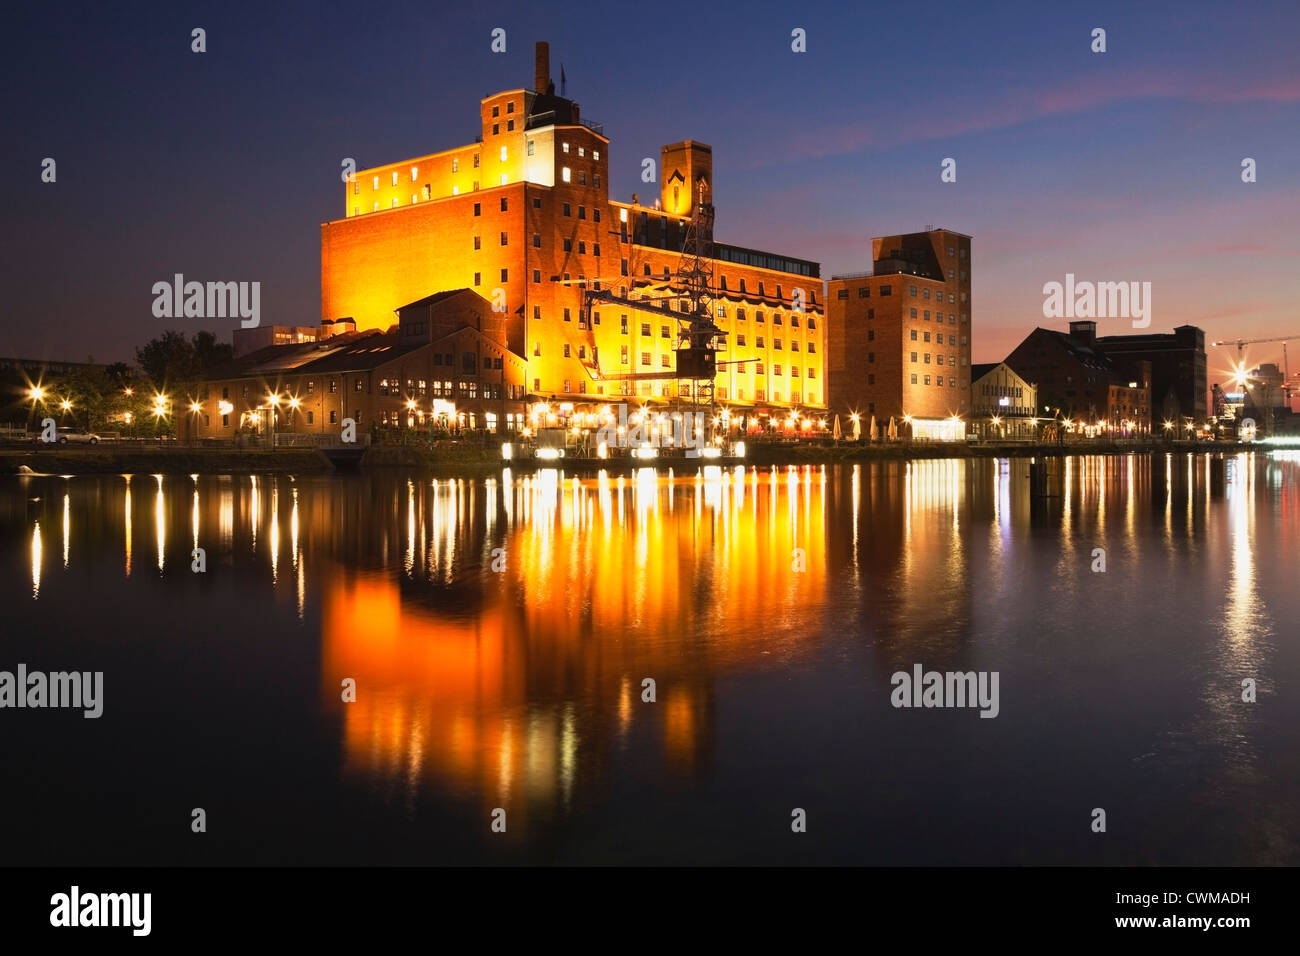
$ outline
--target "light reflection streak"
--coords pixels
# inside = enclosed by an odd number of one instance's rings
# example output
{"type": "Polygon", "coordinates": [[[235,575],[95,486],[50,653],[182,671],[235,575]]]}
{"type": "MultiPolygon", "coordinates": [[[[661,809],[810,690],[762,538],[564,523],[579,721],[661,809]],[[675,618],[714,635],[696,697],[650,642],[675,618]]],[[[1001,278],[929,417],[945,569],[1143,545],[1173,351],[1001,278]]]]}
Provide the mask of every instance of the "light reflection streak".
{"type": "Polygon", "coordinates": [[[31,571],[33,599],[39,599],[41,579],[41,570],[43,555],[43,547],[39,519],[34,524],[31,545],[31,571]]]}
{"type": "Polygon", "coordinates": [[[155,500],[155,518],[157,553],[157,567],[160,572],[164,570],[164,558],[166,531],[166,519],[163,486],[163,475],[154,475],[157,483],[157,488],[155,500]]]}
{"type": "Polygon", "coordinates": [[[129,579],[132,569],[132,516],[131,475],[125,475],[124,510],[125,561],[125,574],[129,579]]]}

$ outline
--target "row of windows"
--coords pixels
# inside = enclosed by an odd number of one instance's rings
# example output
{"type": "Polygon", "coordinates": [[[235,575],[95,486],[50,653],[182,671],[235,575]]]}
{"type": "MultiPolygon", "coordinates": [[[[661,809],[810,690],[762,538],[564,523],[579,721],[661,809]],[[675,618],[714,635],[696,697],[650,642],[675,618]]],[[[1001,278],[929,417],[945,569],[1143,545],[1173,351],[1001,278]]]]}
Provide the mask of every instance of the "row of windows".
{"type": "MultiPolygon", "coordinates": [[[[947,314],[947,323],[954,326],[957,322],[957,316],[954,312],[947,314]]],[[[944,313],[940,312],[934,312],[934,321],[940,323],[944,323],[944,313]]],[[[875,319],[875,309],[869,307],[867,311],[867,317],[870,321],[875,319]]],[[[931,321],[931,314],[929,310],[923,310],[923,316],[925,321],[931,321]]],[[[961,323],[965,325],[968,321],[968,313],[961,313],[961,323]]],[[[910,318],[918,318],[917,309],[910,309],[910,318]]]]}
{"type": "MultiPolygon", "coordinates": [[[[949,334],[947,340],[950,345],[957,345],[957,338],[956,334],[949,334]]],[[[918,341],[918,330],[912,329],[910,332],[910,341],[918,341]]],[[[931,342],[931,332],[925,331],[921,333],[924,342],[931,342]]],[[[935,337],[938,344],[944,344],[944,333],[935,333],[935,337]]],[[[966,345],[966,337],[964,334],[961,338],[961,345],[966,345]]],[[[874,332],[869,332],[868,336],[869,340],[874,338],[874,332]]]]}
{"type": "MultiPolygon", "coordinates": [[[[934,364],[943,365],[943,356],[937,353],[933,354],[934,364]]],[[[931,353],[922,353],[924,364],[931,364],[932,357],[931,353]]],[[[957,365],[956,357],[951,354],[947,356],[948,360],[948,365],[953,366],[957,365]]],[[[918,363],[918,352],[910,352],[910,363],[918,363]]],[[[869,357],[868,361],[874,361],[874,353],[869,353],[869,357]]],[[[963,356],[961,364],[965,366],[965,359],[963,356]]]]}
{"type": "MultiPolygon", "coordinates": [[[[648,397],[652,396],[652,386],[647,383],[641,383],[634,388],[633,383],[620,383],[614,387],[618,390],[610,394],[627,396],[636,395],[648,397]]],[[[683,384],[676,387],[678,397],[691,397],[691,386],[683,384]]],[[[674,385],[661,385],[658,394],[664,398],[672,397],[674,385]]],[[[766,389],[755,389],[753,400],[759,402],[768,401],[766,389]]],[[[802,404],[802,392],[792,391],[789,396],[789,401],[793,404],[802,404]]],[[[721,400],[728,400],[728,389],[719,385],[716,396],[721,400]]],[[[565,379],[562,384],[564,393],[572,393],[572,383],[570,379],[565,379]]],[[[818,399],[817,393],[808,393],[807,400],[809,404],[817,405],[818,399]]],[[[533,389],[534,393],[541,393],[541,378],[535,378],[533,389]]],[[[587,394],[586,382],[579,380],[578,394],[587,394]]],[[[745,401],[745,389],[738,389],[735,397],[737,401],[745,401]]],[[[778,391],[772,394],[772,402],[782,402],[782,393],[778,391]]],[[[597,385],[597,394],[604,394],[604,385],[597,385]]]]}
{"type": "MultiPolygon", "coordinates": [[[[564,166],[561,170],[561,179],[564,183],[568,183],[572,182],[572,173],[570,167],[564,166]]],[[[587,175],[585,171],[579,170],[578,175],[578,184],[583,186],[587,185],[587,175]]],[[[592,186],[598,189],[601,185],[601,179],[600,174],[594,173],[592,177],[592,186]]]]}
{"type": "MultiPolygon", "coordinates": [[[[716,310],[716,317],[721,318],[727,318],[727,305],[719,304],[716,310]]],[[[736,309],[736,321],[746,321],[747,317],[745,308],[741,307],[736,309]]],[[[789,323],[792,328],[799,328],[800,325],[798,314],[790,314],[789,323]]],[[[772,324],[778,327],[784,323],[781,313],[773,313],[772,324]]],[[[754,317],[756,323],[765,323],[765,313],[760,310],[755,310],[754,317]]],[[[816,318],[809,316],[807,320],[807,326],[809,330],[816,330],[816,318]]]]}
{"type": "MultiPolygon", "coordinates": [[[[570,153],[570,143],[566,142],[561,143],[562,152],[566,154],[570,153]]],[[[581,146],[577,146],[577,153],[579,157],[585,157],[585,147],[581,146]]],[[[600,159],[600,154],[598,150],[592,150],[592,156],[593,160],[598,162],[600,159]]]]}
{"type": "Polygon", "coordinates": [[[1000,385],[992,385],[987,383],[981,386],[981,393],[985,395],[1023,398],[1023,388],[1019,387],[1000,385]]]}
{"type": "MultiPolygon", "coordinates": [[[[719,288],[722,292],[728,290],[727,278],[725,274],[719,274],[719,288]]],[[[742,294],[747,293],[746,280],[742,277],[739,282],[737,291],[742,294]]],[[[757,296],[765,298],[765,283],[759,280],[757,296]]],[[[808,290],[808,301],[812,304],[816,304],[816,290],[808,290]]],[[[779,300],[783,300],[783,293],[782,286],[777,284],[775,296],[779,300]]],[[[840,298],[847,298],[847,294],[842,294],[840,298]]]]}
{"type": "MultiPolygon", "coordinates": [[[[411,166],[410,171],[410,180],[413,184],[418,180],[419,172],[419,166],[411,166]]],[[[394,169],[391,173],[391,185],[395,187],[399,182],[400,172],[394,169]]],[[[453,157],[452,162],[452,173],[459,172],[459,157],[453,157]]],[[[375,174],[372,178],[372,191],[377,191],[379,187],[379,176],[375,174]]],[[[473,168],[480,168],[480,154],[476,153],[473,156],[473,168]]],[[[353,178],[354,195],[359,195],[359,181],[353,178]]],[[[424,185],[425,199],[429,199],[429,184],[424,185]]]]}
{"type": "MultiPolygon", "coordinates": [[[[944,383],[944,376],[934,376],[934,385],[938,387],[943,387],[944,383]]],[[[918,374],[912,373],[910,377],[910,382],[913,386],[918,384],[918,374]]],[[[932,375],[923,375],[924,385],[931,385],[932,375]]],[[[956,378],[948,377],[948,387],[956,388],[956,378]]]]}
{"type": "MultiPolygon", "coordinates": [[[[620,316],[621,334],[629,334],[628,316],[624,313],[620,316]]],[[[538,321],[543,318],[542,305],[534,304],[531,316],[538,321]]],[[[601,324],[600,312],[594,309],[591,314],[593,326],[601,324]]],[[[647,336],[652,335],[650,323],[641,323],[641,334],[647,336]]],[[[810,331],[816,331],[816,318],[807,317],[807,326],[810,331]]],[[[571,308],[565,307],[563,311],[563,320],[567,322],[572,320],[571,308]]],[[[671,337],[668,331],[669,326],[660,326],[661,337],[671,337]]],[[[746,336],[742,333],[737,333],[738,345],[744,346],[746,336]]],[[[795,328],[799,327],[798,317],[791,315],[790,325],[795,328]]],[[[791,351],[799,351],[798,340],[791,340],[791,351]]],[[[587,328],[586,320],[580,314],[579,319],[579,328],[587,328]]],[[[764,348],[764,337],[758,336],[756,348],[764,348]]],[[[540,282],[540,270],[534,270],[533,279],[535,283],[540,282]]],[[[816,352],[815,342],[811,341],[807,343],[809,352],[816,352]]],[[[780,315],[775,315],[773,325],[782,325],[780,315]]],[[[481,273],[475,273],[475,285],[481,284],[481,273]]],[[[776,349],[782,349],[782,340],[774,339],[776,349]]],[[[757,322],[763,322],[762,313],[756,313],[757,322]]],[[[508,270],[502,270],[503,281],[507,280],[508,270]]],[[[578,282],[585,283],[585,276],[579,275],[578,282]]],[[[562,278],[567,282],[571,278],[566,272],[562,278]]],[[[739,310],[742,314],[736,316],[740,320],[744,319],[743,310],[739,310]]],[[[725,318],[725,311],[720,311],[717,316],[725,318]]],[[[601,284],[597,281],[594,286],[598,291],[601,284]]],[[[874,339],[874,331],[870,335],[874,339]]]]}
{"type": "MultiPolygon", "coordinates": [[[[892,285],[884,284],[879,287],[879,297],[892,296],[892,285]]],[[[863,286],[858,289],[858,298],[871,298],[871,287],[863,286]]],[[[850,291],[846,288],[837,289],[837,298],[841,300],[848,300],[850,291]]],[[[934,297],[935,301],[943,301],[944,293],[940,290],[934,290],[934,297]]],[[[909,286],[910,297],[918,297],[918,286],[909,286]]],[[[928,288],[921,290],[924,299],[931,299],[931,290],[928,288]]],[[[948,292],[948,303],[956,303],[956,293],[948,292]]],[[[966,302],[966,293],[962,292],[961,297],[962,301],[966,302]]],[[[913,309],[913,317],[915,317],[915,309],[913,309]]]]}
{"type": "MultiPolygon", "coordinates": [[[[746,347],[746,335],[743,333],[737,333],[736,338],[736,343],[737,347],[746,347]]],[[[790,352],[800,352],[799,340],[790,340],[790,352]]],[[[756,341],[755,348],[761,349],[765,348],[765,341],[763,336],[757,336],[756,341]]],[[[806,351],[809,353],[816,353],[816,341],[808,341],[806,351]]],[[[782,350],[782,339],[773,339],[773,346],[774,350],[782,350]]]]}

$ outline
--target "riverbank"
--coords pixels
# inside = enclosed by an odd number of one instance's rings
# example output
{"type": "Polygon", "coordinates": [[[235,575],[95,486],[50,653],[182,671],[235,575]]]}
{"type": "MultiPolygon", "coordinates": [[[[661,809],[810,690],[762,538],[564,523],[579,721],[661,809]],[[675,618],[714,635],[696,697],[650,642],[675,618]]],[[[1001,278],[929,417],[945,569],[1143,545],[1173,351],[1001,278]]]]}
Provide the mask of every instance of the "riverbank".
{"type": "MultiPolygon", "coordinates": [[[[1063,445],[911,443],[903,442],[859,444],[849,442],[837,444],[749,443],[745,459],[690,459],[666,456],[649,462],[625,458],[607,460],[567,458],[558,463],[568,471],[605,469],[627,471],[647,466],[690,470],[711,464],[768,466],[807,465],[960,458],[1013,458],[1162,453],[1235,453],[1245,450],[1262,450],[1260,445],[1224,442],[1184,442],[1140,443],[1097,441],[1072,442],[1063,445]]],[[[320,450],[305,448],[253,449],[100,445],[89,447],[32,450],[28,447],[0,448],[0,474],[22,473],[24,466],[34,472],[53,474],[329,473],[335,468],[320,450]]],[[[498,447],[427,448],[419,446],[377,445],[367,449],[359,464],[362,469],[417,469],[469,475],[497,472],[504,464],[498,447]]],[[[554,464],[521,457],[510,464],[517,470],[529,470],[554,464]]]]}
{"type": "Polygon", "coordinates": [[[23,466],[36,473],[55,474],[168,474],[219,473],[242,474],[269,473],[327,473],[334,469],[329,461],[318,449],[218,449],[197,447],[115,446],[101,444],[97,446],[35,450],[23,447],[0,449],[0,474],[23,474],[23,466]]]}
{"type": "MultiPolygon", "coordinates": [[[[557,463],[518,457],[509,465],[516,470],[533,470],[540,467],[562,466],[567,472],[604,469],[627,471],[649,466],[693,469],[712,464],[769,466],[834,464],[939,459],[1063,457],[1077,455],[1118,455],[1160,453],[1235,453],[1245,450],[1261,450],[1261,446],[1231,442],[1175,442],[1141,443],[1090,440],[1057,445],[1014,443],[963,444],[904,442],[862,444],[847,442],[836,445],[805,443],[749,443],[745,458],[722,460],[665,456],[648,462],[624,457],[605,460],[568,457],[557,463]]],[[[375,446],[369,449],[361,463],[364,468],[434,469],[447,473],[481,474],[499,470],[504,464],[497,449],[463,448],[451,453],[414,446],[375,446]]]]}

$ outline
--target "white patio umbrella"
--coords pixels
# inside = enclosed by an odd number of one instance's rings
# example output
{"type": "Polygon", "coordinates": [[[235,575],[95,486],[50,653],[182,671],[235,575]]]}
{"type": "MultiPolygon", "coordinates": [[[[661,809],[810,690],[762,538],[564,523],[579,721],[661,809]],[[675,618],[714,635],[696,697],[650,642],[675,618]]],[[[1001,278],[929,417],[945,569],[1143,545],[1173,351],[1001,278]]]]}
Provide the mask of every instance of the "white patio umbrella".
{"type": "Polygon", "coordinates": [[[837,442],[842,439],[841,421],[838,413],[834,416],[833,423],[832,434],[833,440],[837,442]]]}
{"type": "Polygon", "coordinates": [[[875,440],[877,436],[877,423],[874,414],[872,414],[869,421],[868,440],[870,442],[875,440]]]}

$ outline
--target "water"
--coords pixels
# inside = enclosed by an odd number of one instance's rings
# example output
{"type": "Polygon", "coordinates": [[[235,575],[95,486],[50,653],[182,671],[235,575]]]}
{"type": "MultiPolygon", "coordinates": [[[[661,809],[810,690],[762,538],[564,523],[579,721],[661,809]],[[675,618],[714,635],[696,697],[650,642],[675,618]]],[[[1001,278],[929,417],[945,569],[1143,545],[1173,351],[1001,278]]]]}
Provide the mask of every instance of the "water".
{"type": "Polygon", "coordinates": [[[1026,460],[943,461],[599,477],[546,472],[471,479],[388,472],[356,476],[0,478],[1,669],[104,671],[104,716],[91,721],[72,711],[0,709],[0,798],[7,864],[556,862],[970,864],[1294,864],[1300,861],[1300,659],[1296,643],[1300,461],[1278,454],[1233,457],[1221,487],[1205,457],[1082,457],[1053,462],[1052,498],[1033,506],[1026,460]],[[1001,711],[892,708],[890,675],[920,662],[927,670],[998,671],[1001,711]],[[1242,679],[1258,681],[1258,702],[1242,703],[1242,679]],[[807,811],[807,833],[791,833],[793,809],[807,811]],[[207,833],[191,832],[192,809],[206,811],[207,833]],[[190,570],[195,545],[206,550],[206,573],[190,570]],[[1092,833],[1093,808],[1106,810],[1107,832],[1092,833]],[[489,829],[495,808],[506,811],[506,833],[489,829]],[[642,701],[643,679],[655,680],[656,701],[642,701]],[[346,678],[356,681],[356,702],[341,700],[346,678]]]}

